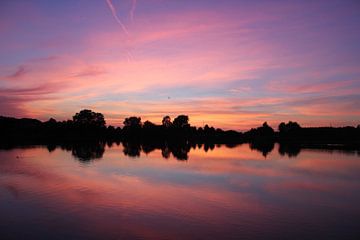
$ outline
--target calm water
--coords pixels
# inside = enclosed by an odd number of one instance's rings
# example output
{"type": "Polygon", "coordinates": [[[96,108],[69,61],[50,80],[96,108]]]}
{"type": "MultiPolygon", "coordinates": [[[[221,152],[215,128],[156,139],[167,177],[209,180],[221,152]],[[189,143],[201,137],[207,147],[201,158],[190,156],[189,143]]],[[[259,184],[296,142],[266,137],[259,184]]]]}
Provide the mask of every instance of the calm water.
{"type": "Polygon", "coordinates": [[[173,152],[147,149],[139,154],[140,149],[114,145],[114,146],[64,148],[44,147],[20,148],[0,151],[0,239],[360,239],[360,153],[349,152],[312,150],[301,150],[300,154],[280,155],[277,146],[267,155],[243,145],[231,148],[219,146],[204,152],[204,147],[192,149],[187,154],[180,149],[173,152]]]}

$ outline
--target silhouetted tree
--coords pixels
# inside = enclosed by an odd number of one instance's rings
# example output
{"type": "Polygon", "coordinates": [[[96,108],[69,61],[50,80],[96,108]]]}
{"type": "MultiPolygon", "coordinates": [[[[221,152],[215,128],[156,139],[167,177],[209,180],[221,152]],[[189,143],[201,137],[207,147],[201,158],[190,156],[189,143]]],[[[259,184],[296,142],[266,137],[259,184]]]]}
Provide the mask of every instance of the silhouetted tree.
{"type": "Polygon", "coordinates": [[[257,128],[258,134],[262,136],[272,136],[274,134],[274,130],[266,123],[268,122],[264,122],[262,126],[262,127],[257,128]]]}
{"type": "Polygon", "coordinates": [[[155,124],[149,121],[145,121],[143,127],[146,128],[152,128],[156,126],[155,124]]]}
{"type": "Polygon", "coordinates": [[[77,113],[73,116],[73,120],[75,124],[83,125],[96,126],[100,127],[104,127],[106,123],[104,118],[103,114],[94,112],[90,110],[86,109],[84,109],[77,113]]]}
{"type": "Polygon", "coordinates": [[[53,125],[54,125],[58,122],[53,118],[50,118],[46,123],[53,125]]]}
{"type": "Polygon", "coordinates": [[[245,141],[252,142],[266,142],[270,141],[270,142],[274,141],[274,136],[275,138],[274,130],[266,123],[268,122],[264,122],[262,126],[257,128],[253,128],[249,131],[245,132],[243,135],[245,139],[245,141]]]}
{"type": "Polygon", "coordinates": [[[281,122],[278,127],[279,132],[285,132],[286,130],[286,124],[283,122],[281,122]]]}
{"type": "Polygon", "coordinates": [[[280,133],[284,133],[291,132],[297,130],[301,128],[301,126],[296,122],[289,121],[286,125],[284,122],[279,123],[278,129],[280,133]]]}
{"type": "Polygon", "coordinates": [[[214,127],[210,127],[206,124],[204,128],[205,135],[206,134],[215,134],[216,131],[214,127]]]}
{"type": "Polygon", "coordinates": [[[169,127],[172,125],[171,118],[169,116],[165,116],[164,118],[163,116],[162,124],[163,126],[168,128],[169,127]]]}
{"type": "Polygon", "coordinates": [[[55,119],[51,118],[47,121],[45,123],[44,121],[44,126],[48,129],[46,130],[55,131],[58,125],[57,126],[57,121],[55,119]]]}
{"type": "Polygon", "coordinates": [[[140,128],[142,126],[141,119],[142,118],[138,117],[132,116],[133,117],[125,118],[124,122],[123,122],[126,127],[136,128],[140,128]]]}
{"type": "Polygon", "coordinates": [[[188,121],[189,121],[189,117],[185,115],[180,115],[174,119],[173,124],[176,127],[182,128],[188,126],[189,126],[188,121]]]}

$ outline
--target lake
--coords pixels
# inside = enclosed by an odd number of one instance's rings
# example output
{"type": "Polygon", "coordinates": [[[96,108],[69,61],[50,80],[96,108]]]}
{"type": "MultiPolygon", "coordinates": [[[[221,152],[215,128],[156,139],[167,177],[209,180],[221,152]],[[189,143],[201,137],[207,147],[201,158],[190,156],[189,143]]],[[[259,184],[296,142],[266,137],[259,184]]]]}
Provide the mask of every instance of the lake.
{"type": "Polygon", "coordinates": [[[229,147],[222,145],[211,146],[197,145],[187,149],[158,149],[122,144],[80,145],[74,146],[34,146],[0,150],[0,239],[360,239],[360,153],[355,151],[347,151],[312,149],[300,149],[287,153],[277,145],[270,149],[261,151],[247,144],[229,147]]]}

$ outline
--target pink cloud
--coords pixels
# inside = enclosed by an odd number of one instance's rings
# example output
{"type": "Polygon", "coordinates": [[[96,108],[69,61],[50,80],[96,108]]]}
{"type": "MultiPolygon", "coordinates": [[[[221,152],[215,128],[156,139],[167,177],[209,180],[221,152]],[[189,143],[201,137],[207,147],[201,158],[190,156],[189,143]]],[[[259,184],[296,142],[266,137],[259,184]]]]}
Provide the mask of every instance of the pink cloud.
{"type": "Polygon", "coordinates": [[[95,77],[107,73],[106,70],[100,67],[95,66],[91,66],[84,69],[84,70],[74,74],[73,77],[77,78],[88,77],[95,77]]]}
{"type": "Polygon", "coordinates": [[[17,70],[13,73],[7,76],[8,79],[17,79],[21,78],[26,75],[29,71],[25,66],[21,65],[19,65],[17,70]]]}

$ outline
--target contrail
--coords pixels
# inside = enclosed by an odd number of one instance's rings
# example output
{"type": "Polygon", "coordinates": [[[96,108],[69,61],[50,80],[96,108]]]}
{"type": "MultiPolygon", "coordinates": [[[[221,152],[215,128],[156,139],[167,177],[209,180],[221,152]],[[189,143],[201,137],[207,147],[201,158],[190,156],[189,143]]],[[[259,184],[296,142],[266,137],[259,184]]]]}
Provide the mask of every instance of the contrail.
{"type": "Polygon", "coordinates": [[[133,22],[135,9],[136,9],[137,1],[138,0],[132,0],[132,6],[130,12],[130,17],[132,22],[133,22]]]}
{"type": "Polygon", "coordinates": [[[123,23],[122,22],[117,15],[115,8],[113,5],[111,0],[106,0],[107,4],[109,7],[111,11],[113,16],[118,23],[121,27],[123,31],[124,31],[126,35],[129,35],[129,33],[127,29],[123,23]]]}
{"type": "Polygon", "coordinates": [[[128,62],[132,62],[134,58],[131,52],[127,50],[126,49],[126,53],[128,62]]]}

